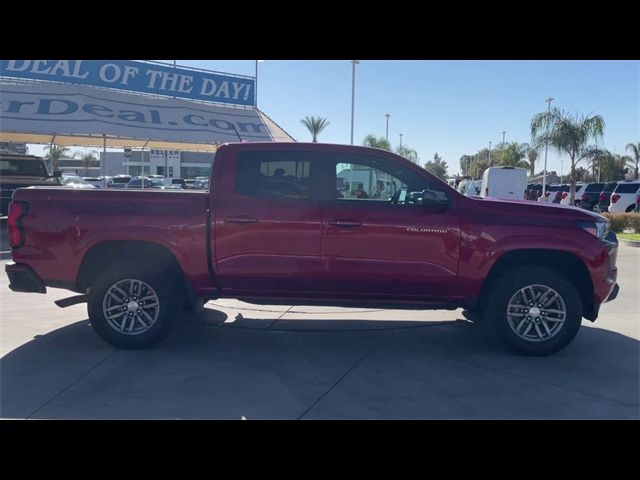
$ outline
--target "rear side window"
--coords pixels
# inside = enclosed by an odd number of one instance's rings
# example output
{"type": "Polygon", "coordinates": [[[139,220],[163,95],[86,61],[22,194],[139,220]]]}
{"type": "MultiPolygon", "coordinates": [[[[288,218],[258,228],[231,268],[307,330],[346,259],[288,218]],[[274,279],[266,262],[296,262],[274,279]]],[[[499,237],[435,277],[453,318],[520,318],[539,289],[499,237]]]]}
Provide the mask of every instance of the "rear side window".
{"type": "Polygon", "coordinates": [[[589,184],[586,188],[585,192],[601,192],[603,189],[605,184],[603,183],[596,183],[592,184],[589,184]]]}
{"type": "Polygon", "coordinates": [[[264,152],[256,151],[240,152],[236,165],[236,171],[235,192],[250,196],[281,200],[306,200],[312,198],[311,187],[311,168],[312,164],[309,153],[302,151],[268,151],[264,152]]]}
{"type": "Polygon", "coordinates": [[[615,193],[627,194],[630,193],[635,193],[639,190],[640,184],[630,183],[620,183],[617,188],[616,187],[615,193]]]}

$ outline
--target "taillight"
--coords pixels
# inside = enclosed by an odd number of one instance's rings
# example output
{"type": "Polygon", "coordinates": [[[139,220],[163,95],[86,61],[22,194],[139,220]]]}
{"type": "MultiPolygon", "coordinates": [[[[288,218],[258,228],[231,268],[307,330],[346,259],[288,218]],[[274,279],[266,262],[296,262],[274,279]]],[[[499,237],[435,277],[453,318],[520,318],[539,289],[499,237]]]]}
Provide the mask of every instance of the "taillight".
{"type": "Polygon", "coordinates": [[[622,197],[618,194],[613,194],[611,198],[611,203],[614,204],[622,197]]]}
{"type": "Polygon", "coordinates": [[[7,225],[8,229],[10,246],[15,249],[21,247],[24,242],[24,228],[22,225],[22,218],[26,216],[28,212],[28,203],[24,202],[11,202],[9,205],[9,209],[7,219],[7,225]]]}
{"type": "Polygon", "coordinates": [[[567,192],[563,192],[562,194],[562,198],[563,200],[567,197],[568,193],[567,192]]]}
{"type": "Polygon", "coordinates": [[[540,190],[536,192],[536,197],[538,198],[542,196],[542,191],[540,190]]]}
{"type": "Polygon", "coordinates": [[[599,198],[599,202],[604,202],[606,199],[606,194],[604,193],[600,193],[599,198]]]}
{"type": "Polygon", "coordinates": [[[581,195],[581,200],[583,201],[587,201],[588,199],[588,195],[586,192],[581,195]]]}

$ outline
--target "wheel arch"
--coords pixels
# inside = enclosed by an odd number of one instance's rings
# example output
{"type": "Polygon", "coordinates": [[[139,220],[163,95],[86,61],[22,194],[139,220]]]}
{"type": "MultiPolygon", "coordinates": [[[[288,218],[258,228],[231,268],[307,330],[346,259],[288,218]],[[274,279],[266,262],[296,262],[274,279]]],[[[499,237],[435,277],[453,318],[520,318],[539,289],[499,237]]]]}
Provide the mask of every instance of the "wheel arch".
{"type": "Polygon", "coordinates": [[[508,252],[499,257],[492,266],[484,282],[476,305],[481,309],[488,292],[497,279],[506,271],[519,266],[530,265],[543,266],[555,270],[564,276],[575,285],[582,302],[584,317],[594,321],[597,315],[594,304],[594,289],[590,273],[583,261],[576,255],[570,252],[547,249],[522,249],[508,252]]]}
{"type": "Polygon", "coordinates": [[[151,270],[156,273],[170,272],[182,280],[183,292],[188,300],[194,299],[195,295],[192,288],[175,256],[168,248],[161,244],[148,241],[124,240],[107,241],[95,244],[85,254],[80,265],[76,281],[76,290],[85,294],[99,274],[101,269],[119,262],[134,264],[141,268],[151,270]]]}

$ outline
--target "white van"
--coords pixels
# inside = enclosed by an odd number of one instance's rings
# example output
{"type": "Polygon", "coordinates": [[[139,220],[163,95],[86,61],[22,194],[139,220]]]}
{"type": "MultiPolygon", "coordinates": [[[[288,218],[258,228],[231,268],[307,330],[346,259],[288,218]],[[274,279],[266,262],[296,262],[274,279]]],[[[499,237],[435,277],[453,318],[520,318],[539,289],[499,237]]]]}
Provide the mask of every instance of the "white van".
{"type": "Polygon", "coordinates": [[[484,171],[480,195],[482,197],[491,197],[495,198],[524,200],[527,187],[527,172],[524,168],[512,167],[490,167],[484,171]]]}

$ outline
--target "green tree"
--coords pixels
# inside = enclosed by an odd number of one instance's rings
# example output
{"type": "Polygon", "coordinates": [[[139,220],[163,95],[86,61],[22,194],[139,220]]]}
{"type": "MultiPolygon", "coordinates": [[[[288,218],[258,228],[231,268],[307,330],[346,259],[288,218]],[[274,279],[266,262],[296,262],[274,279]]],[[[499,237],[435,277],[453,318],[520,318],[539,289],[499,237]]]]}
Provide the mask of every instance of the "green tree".
{"type": "Polygon", "coordinates": [[[82,162],[82,164],[85,170],[85,175],[88,177],[89,169],[97,165],[97,152],[91,151],[92,152],[78,153],[74,156],[79,157],[82,162]]]}
{"type": "Polygon", "coordinates": [[[570,176],[571,180],[570,195],[570,205],[574,204],[575,196],[576,172],[577,164],[585,158],[586,150],[589,140],[601,138],[604,134],[605,124],[604,119],[599,115],[578,116],[578,114],[573,115],[555,108],[551,110],[536,114],[531,120],[531,133],[535,147],[541,147],[546,143],[556,150],[559,155],[568,154],[570,161],[570,176]]]}
{"type": "Polygon", "coordinates": [[[364,139],[362,145],[365,146],[375,148],[383,149],[391,151],[391,145],[388,140],[383,137],[376,137],[375,135],[369,134],[364,139]]]}
{"type": "Polygon", "coordinates": [[[629,163],[634,169],[634,179],[637,180],[639,179],[639,174],[640,152],[640,142],[636,143],[630,143],[626,145],[626,150],[631,152],[632,156],[629,159],[629,163]]]}
{"type": "Polygon", "coordinates": [[[496,152],[495,164],[501,166],[507,166],[529,168],[529,164],[524,160],[530,147],[527,143],[519,144],[516,142],[504,143],[496,152]]]}
{"type": "Polygon", "coordinates": [[[49,151],[49,156],[51,159],[51,168],[55,171],[59,169],[59,163],[60,159],[65,158],[70,151],[69,148],[57,145],[48,145],[44,147],[44,151],[49,151]]]}
{"type": "Polygon", "coordinates": [[[445,181],[448,175],[447,172],[448,167],[445,161],[444,161],[436,152],[432,161],[427,161],[424,167],[427,171],[441,179],[445,181]]]}
{"type": "Polygon", "coordinates": [[[532,177],[535,173],[535,163],[538,157],[539,156],[538,151],[535,147],[531,146],[530,146],[527,151],[527,160],[530,171],[532,177]]]}
{"type": "Polygon", "coordinates": [[[307,129],[311,133],[313,142],[316,144],[318,135],[328,126],[330,122],[323,117],[315,117],[306,117],[300,121],[307,129]]]}
{"type": "Polygon", "coordinates": [[[409,147],[405,146],[397,146],[395,152],[399,155],[412,162],[418,164],[419,158],[417,151],[409,147]]]}

